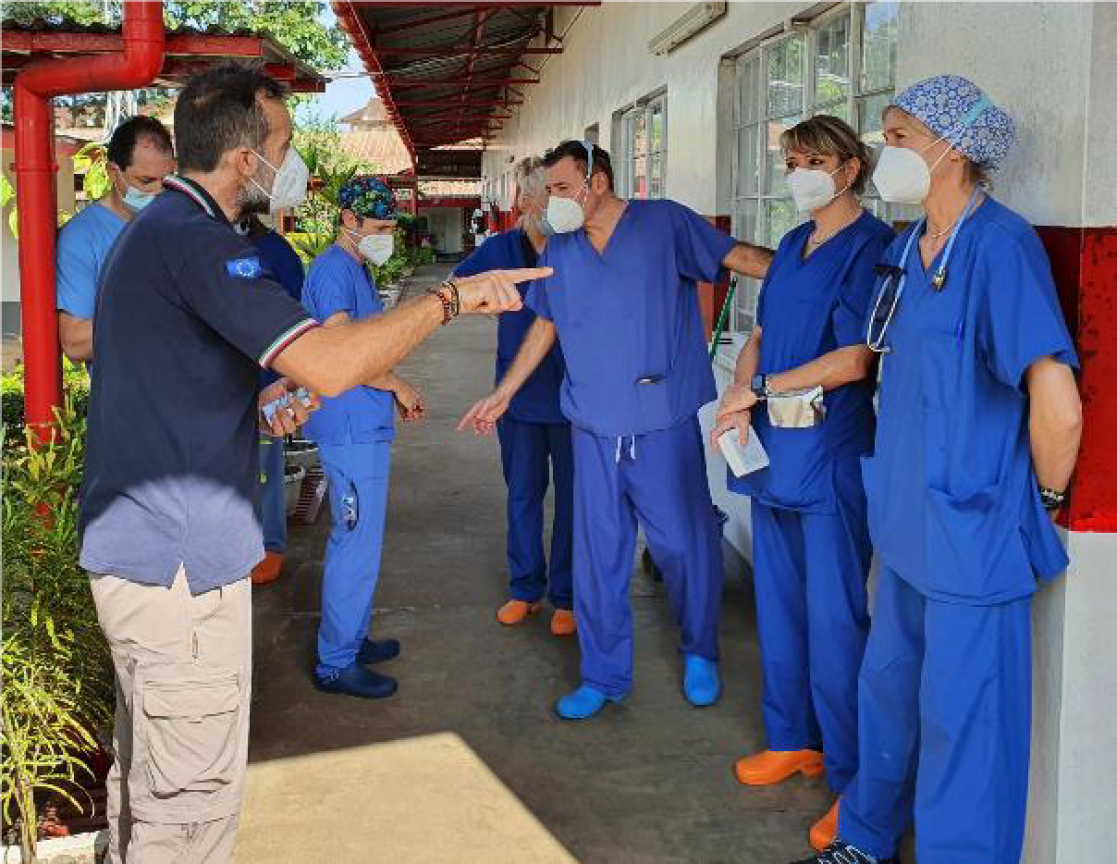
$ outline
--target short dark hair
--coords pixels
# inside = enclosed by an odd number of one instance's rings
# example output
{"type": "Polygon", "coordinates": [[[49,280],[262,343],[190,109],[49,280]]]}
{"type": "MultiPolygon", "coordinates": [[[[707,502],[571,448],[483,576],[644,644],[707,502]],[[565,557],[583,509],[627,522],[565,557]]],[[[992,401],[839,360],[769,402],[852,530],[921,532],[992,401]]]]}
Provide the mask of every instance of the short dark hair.
{"type": "MultiPolygon", "coordinates": [[[[572,139],[563,142],[545,154],[542,163],[545,168],[552,168],[565,158],[570,157],[584,174],[588,165],[587,142],[572,139]]],[[[588,144],[589,150],[592,151],[593,174],[601,173],[605,175],[608,181],[610,190],[614,189],[614,175],[610,157],[608,152],[594,144],[588,144]]]]}
{"type": "Polygon", "coordinates": [[[144,115],[137,115],[121,123],[114,131],[108,144],[106,156],[107,160],[123,170],[128,168],[131,164],[136,145],[141,140],[147,140],[161,152],[173,155],[173,146],[170,134],[164,125],[155,118],[144,115]]]}
{"type": "Polygon", "coordinates": [[[262,64],[225,61],[190,78],[177,101],[174,114],[175,131],[178,144],[178,167],[181,172],[210,172],[216,168],[222,154],[236,147],[247,146],[261,151],[269,130],[267,118],[258,101],[259,96],[274,100],[283,100],[288,94],[287,87],[264,72],[262,64]]]}

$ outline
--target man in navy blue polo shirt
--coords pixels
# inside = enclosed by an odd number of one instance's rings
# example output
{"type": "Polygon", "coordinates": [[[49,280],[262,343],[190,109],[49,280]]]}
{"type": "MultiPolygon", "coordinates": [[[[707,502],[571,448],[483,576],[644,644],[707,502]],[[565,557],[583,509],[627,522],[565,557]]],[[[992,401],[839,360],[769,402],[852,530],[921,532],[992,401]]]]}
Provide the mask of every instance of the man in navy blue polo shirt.
{"type": "MultiPolygon", "coordinates": [[[[570,636],[577,630],[573,610],[572,561],[573,519],[573,458],[570,425],[560,408],[560,394],[565,368],[562,352],[557,342],[513,398],[508,411],[497,423],[503,473],[507,489],[507,554],[511,598],[497,611],[497,621],[506,626],[516,626],[538,611],[545,590],[554,608],[550,628],[555,636],[570,636]],[[549,566],[543,550],[544,504],[550,475],[554,480],[554,511],[549,566]]],[[[522,215],[518,227],[489,238],[454,271],[458,275],[471,275],[495,268],[533,266],[544,249],[550,227],[544,216],[547,202],[546,171],[539,157],[528,157],[516,165],[516,204],[522,215]]],[[[495,383],[499,385],[536,316],[528,309],[499,316],[495,383]]]]}
{"type": "MultiPolygon", "coordinates": [[[[265,272],[258,254],[231,224],[305,192],[306,170],[294,149],[284,87],[255,67],[226,62],[194,77],[180,94],[175,111],[180,174],[165,179],[166,191],[136,217],[121,235],[104,266],[94,325],[94,364],[81,514],[81,564],[89,571],[98,617],[112,649],[118,690],[114,766],[108,782],[111,861],[222,862],[232,855],[246,763],[251,672],[250,570],[264,555],[254,506],[259,490],[256,446],[261,404],[300,385],[329,397],[386,373],[434,330],[461,312],[498,313],[522,305],[515,282],[550,274],[549,268],[497,273],[449,282],[376,318],[323,328],[265,272]],[[259,392],[258,368],[272,368],[287,378],[259,392]]],[[[286,434],[308,416],[298,400],[275,414],[272,431],[286,434]]]]}

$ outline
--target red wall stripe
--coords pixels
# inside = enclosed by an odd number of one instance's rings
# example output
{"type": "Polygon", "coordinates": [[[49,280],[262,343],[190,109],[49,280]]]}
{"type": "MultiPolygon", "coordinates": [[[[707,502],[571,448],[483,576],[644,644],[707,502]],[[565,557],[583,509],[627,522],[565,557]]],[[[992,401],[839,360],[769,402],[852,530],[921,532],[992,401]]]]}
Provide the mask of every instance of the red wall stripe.
{"type": "Polygon", "coordinates": [[[1117,533],[1117,228],[1070,228],[1046,226],[1036,228],[1047,250],[1068,326],[1075,341],[1082,367],[1079,378],[1084,414],[1083,440],[1067,510],[1061,518],[1061,523],[1076,531],[1117,533]]]}

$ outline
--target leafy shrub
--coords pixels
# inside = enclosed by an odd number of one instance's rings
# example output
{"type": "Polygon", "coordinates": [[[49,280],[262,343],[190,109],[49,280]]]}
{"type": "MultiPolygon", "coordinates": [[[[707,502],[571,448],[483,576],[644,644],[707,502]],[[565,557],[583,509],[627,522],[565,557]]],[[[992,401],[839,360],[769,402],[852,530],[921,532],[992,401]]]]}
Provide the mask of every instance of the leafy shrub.
{"type": "MultiPolygon", "coordinates": [[[[22,432],[25,421],[24,370],[21,363],[13,370],[0,377],[0,413],[3,423],[5,439],[8,445],[22,441],[22,432]]],[[[63,358],[63,389],[76,414],[84,418],[87,413],[89,398],[89,379],[83,365],[63,358]]]]}

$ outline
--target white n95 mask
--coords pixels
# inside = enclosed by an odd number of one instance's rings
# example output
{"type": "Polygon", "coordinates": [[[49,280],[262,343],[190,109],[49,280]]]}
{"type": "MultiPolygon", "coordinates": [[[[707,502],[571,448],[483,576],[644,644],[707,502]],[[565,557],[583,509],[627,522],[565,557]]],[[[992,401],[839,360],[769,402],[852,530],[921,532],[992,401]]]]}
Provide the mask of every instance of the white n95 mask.
{"type": "Polygon", "coordinates": [[[919,205],[926,198],[930,191],[931,179],[931,170],[917,151],[907,148],[886,145],[881,152],[872,175],[872,181],[884,201],[891,203],[919,205]]]}
{"type": "Polygon", "coordinates": [[[371,263],[377,266],[381,266],[391,258],[394,250],[394,234],[375,234],[362,237],[358,245],[358,252],[371,263]]]}
{"type": "Polygon", "coordinates": [[[799,212],[813,211],[826,205],[840,194],[837,190],[833,175],[842,169],[841,165],[833,172],[827,172],[823,170],[796,168],[786,179],[796,207],[799,212]]]}
{"type": "Polygon", "coordinates": [[[269,198],[269,211],[274,213],[287,208],[295,207],[302,203],[306,196],[307,183],[309,179],[309,169],[295,148],[290,146],[283,161],[277,170],[263,155],[253,151],[275,174],[270,192],[263,189],[253,178],[252,182],[269,198]]]}
{"type": "Polygon", "coordinates": [[[548,202],[545,219],[555,233],[569,233],[577,230],[584,225],[585,217],[583,209],[575,199],[556,196],[552,194],[548,202]]]}

